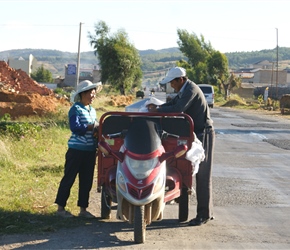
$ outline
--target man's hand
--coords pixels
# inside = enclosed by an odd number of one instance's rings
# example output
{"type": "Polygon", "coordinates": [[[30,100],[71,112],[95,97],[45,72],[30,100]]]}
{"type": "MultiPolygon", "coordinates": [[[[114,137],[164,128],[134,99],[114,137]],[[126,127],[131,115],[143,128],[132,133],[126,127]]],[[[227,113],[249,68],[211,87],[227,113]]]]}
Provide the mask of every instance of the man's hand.
{"type": "Polygon", "coordinates": [[[149,112],[158,112],[157,108],[158,106],[154,104],[151,104],[147,105],[147,108],[149,112]]]}

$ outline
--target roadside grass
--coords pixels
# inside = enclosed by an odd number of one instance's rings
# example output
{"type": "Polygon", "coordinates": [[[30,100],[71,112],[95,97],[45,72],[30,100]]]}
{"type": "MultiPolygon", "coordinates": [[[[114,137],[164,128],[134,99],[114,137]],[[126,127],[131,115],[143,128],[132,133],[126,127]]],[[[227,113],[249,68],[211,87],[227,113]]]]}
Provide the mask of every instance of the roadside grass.
{"type": "MultiPolygon", "coordinates": [[[[0,200],[1,198],[0,213],[0,234],[31,232],[39,232],[49,230],[54,230],[58,227],[62,226],[64,222],[53,216],[56,209],[54,202],[55,195],[63,172],[64,157],[66,150],[67,139],[70,133],[68,129],[62,128],[56,126],[41,130],[36,136],[32,135],[24,136],[19,139],[9,135],[5,136],[1,135],[0,140],[1,149],[0,156],[0,167],[1,173],[0,177],[1,189],[0,200]]],[[[77,185],[74,185],[71,196],[68,203],[68,208],[73,207],[72,203],[75,204],[77,191],[75,191],[77,185]]]]}
{"type": "Polygon", "coordinates": [[[238,109],[255,110],[266,110],[271,108],[271,110],[279,110],[279,101],[275,101],[277,102],[272,101],[271,105],[270,105],[266,103],[260,98],[256,99],[252,98],[245,99],[236,94],[231,94],[225,101],[224,96],[225,95],[217,94],[215,96],[215,103],[217,106],[226,107],[230,107],[238,109]]]}

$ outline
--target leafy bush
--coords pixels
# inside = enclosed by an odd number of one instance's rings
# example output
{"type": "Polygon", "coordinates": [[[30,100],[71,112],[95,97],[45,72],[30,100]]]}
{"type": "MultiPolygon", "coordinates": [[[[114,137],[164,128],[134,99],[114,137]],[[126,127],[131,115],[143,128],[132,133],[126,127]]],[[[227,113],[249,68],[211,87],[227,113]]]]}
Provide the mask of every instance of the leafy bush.
{"type": "Polygon", "coordinates": [[[0,130],[2,130],[5,134],[5,136],[11,136],[19,140],[22,137],[28,135],[32,136],[38,133],[42,128],[41,126],[33,123],[25,122],[11,122],[11,119],[10,114],[4,114],[4,116],[0,117],[0,130]]]}
{"type": "Polygon", "coordinates": [[[6,127],[6,132],[18,139],[27,135],[33,136],[34,135],[35,135],[42,129],[41,126],[34,124],[26,122],[24,123],[15,123],[7,124],[6,127]]]}
{"type": "Polygon", "coordinates": [[[69,98],[71,93],[74,88],[73,87],[69,88],[68,87],[66,88],[58,88],[54,89],[54,93],[59,95],[62,96],[67,96],[69,98]]]}
{"type": "Polygon", "coordinates": [[[10,114],[7,113],[5,114],[1,117],[0,116],[0,121],[10,121],[11,119],[11,118],[10,114]]]}
{"type": "Polygon", "coordinates": [[[260,94],[257,99],[258,99],[258,101],[260,105],[264,102],[264,98],[262,94],[260,94]]]}

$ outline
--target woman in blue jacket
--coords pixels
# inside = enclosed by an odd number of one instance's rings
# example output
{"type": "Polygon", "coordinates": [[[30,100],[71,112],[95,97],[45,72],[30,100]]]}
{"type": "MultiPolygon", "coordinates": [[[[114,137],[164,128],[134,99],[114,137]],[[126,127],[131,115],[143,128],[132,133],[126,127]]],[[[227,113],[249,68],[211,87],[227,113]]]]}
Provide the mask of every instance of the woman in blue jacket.
{"type": "Polygon", "coordinates": [[[58,190],[55,202],[58,206],[56,214],[62,217],[74,217],[71,213],[65,210],[66,203],[69,197],[71,188],[73,185],[77,175],[79,179],[79,188],[77,204],[80,208],[79,216],[90,218],[94,217],[91,213],[86,210],[89,204],[89,194],[92,187],[94,172],[96,161],[96,154],[97,142],[94,134],[98,128],[98,123],[95,109],[91,105],[96,95],[96,93],[100,91],[102,87],[101,82],[94,84],[86,79],[77,85],[77,90],[73,96],[73,104],[68,113],[70,129],[72,133],[68,141],[68,149],[65,156],[65,160],[64,175],[61,180],[58,190]]]}

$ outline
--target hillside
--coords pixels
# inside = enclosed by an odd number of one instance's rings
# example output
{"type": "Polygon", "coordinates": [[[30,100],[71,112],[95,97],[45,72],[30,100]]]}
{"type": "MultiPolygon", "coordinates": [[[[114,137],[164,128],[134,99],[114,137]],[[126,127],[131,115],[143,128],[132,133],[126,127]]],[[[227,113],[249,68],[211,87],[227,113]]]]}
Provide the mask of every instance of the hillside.
{"type": "MultiPolygon", "coordinates": [[[[65,76],[65,65],[70,63],[77,64],[77,53],[64,52],[56,50],[28,49],[21,49],[19,50],[12,50],[4,51],[0,52],[0,60],[7,61],[9,57],[16,59],[20,57],[25,58],[23,59],[28,60],[29,55],[31,54],[37,59],[39,66],[43,65],[45,69],[51,71],[54,77],[61,76],[65,76]]],[[[185,58],[179,50],[178,48],[167,48],[169,49],[155,50],[147,50],[139,51],[141,58],[142,62],[143,80],[149,83],[157,81],[160,77],[164,75],[167,69],[175,65],[175,61],[185,58]]],[[[93,69],[93,66],[98,64],[98,59],[92,50],[87,52],[82,52],[80,56],[80,63],[82,69],[93,69]]]]}
{"type": "MultiPolygon", "coordinates": [[[[9,57],[16,59],[20,57],[25,58],[23,59],[28,60],[29,55],[32,54],[37,60],[39,65],[43,64],[45,68],[51,71],[54,76],[59,75],[64,76],[65,65],[70,63],[75,64],[77,63],[77,53],[65,52],[54,50],[30,49],[21,49],[19,50],[11,50],[0,52],[0,60],[4,60],[7,61],[9,57]]],[[[92,65],[97,65],[97,58],[95,57],[93,52],[85,52],[81,54],[81,64],[83,68],[87,68],[88,66],[92,69],[92,65]]]]}
{"type": "MultiPolygon", "coordinates": [[[[69,63],[77,63],[77,53],[66,52],[55,50],[29,49],[22,49],[18,50],[9,50],[0,52],[0,60],[4,60],[7,61],[9,57],[16,58],[23,57],[26,61],[31,53],[38,61],[39,65],[43,64],[45,68],[51,71],[54,76],[60,75],[64,77],[64,66],[69,63]]],[[[156,78],[163,76],[167,69],[175,65],[175,62],[181,59],[187,59],[180,51],[179,48],[166,48],[168,49],[154,50],[141,50],[139,51],[142,62],[142,69],[144,76],[144,80],[149,77],[152,81],[152,75],[156,75],[156,78]]],[[[276,47],[275,49],[247,52],[237,52],[225,53],[228,59],[230,68],[234,69],[242,67],[246,67],[251,64],[264,60],[272,61],[276,61],[276,47]]],[[[91,50],[87,52],[81,52],[80,58],[81,68],[86,69],[92,69],[94,65],[98,65],[98,59],[91,50]]],[[[290,60],[290,48],[282,47],[279,50],[279,62],[290,60]]],[[[288,69],[288,62],[286,66],[288,69]]]]}
{"type": "MultiPolygon", "coordinates": [[[[277,60],[277,49],[275,48],[271,50],[266,50],[247,52],[237,52],[225,53],[228,59],[230,67],[231,68],[236,69],[234,68],[246,67],[246,66],[263,60],[267,60],[270,62],[276,62],[277,60]]],[[[286,47],[281,47],[279,48],[278,49],[278,61],[282,63],[282,62],[289,61],[290,59],[290,48],[286,47]]]]}

